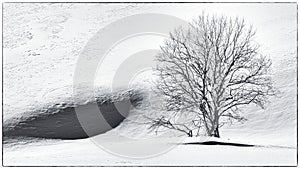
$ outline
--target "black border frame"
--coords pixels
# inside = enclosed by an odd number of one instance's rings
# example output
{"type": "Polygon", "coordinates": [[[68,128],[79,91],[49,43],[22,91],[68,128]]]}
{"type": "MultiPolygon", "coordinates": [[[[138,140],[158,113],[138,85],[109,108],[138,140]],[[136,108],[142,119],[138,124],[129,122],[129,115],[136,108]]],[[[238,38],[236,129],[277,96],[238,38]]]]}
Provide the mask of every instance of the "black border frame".
{"type": "Polygon", "coordinates": [[[184,1],[175,2],[177,1],[172,2],[164,1],[160,2],[156,1],[151,2],[145,1],[136,2],[128,1],[123,1],[125,2],[120,1],[114,2],[110,1],[96,2],[71,2],[73,1],[67,2],[29,2],[31,1],[25,2],[20,2],[16,1],[14,2],[2,2],[2,66],[2,104],[2,159],[2,167],[298,167],[298,131],[298,102],[299,104],[298,92],[299,88],[298,83],[298,75],[299,71],[298,62],[298,43],[299,45],[298,36],[299,36],[298,27],[299,22],[298,17],[298,3],[294,1],[292,2],[286,2],[282,1],[280,2],[265,2],[261,1],[231,2],[202,2],[190,1],[182,2],[184,1]],[[3,136],[4,136],[3,129],[3,105],[4,107],[3,98],[4,91],[3,84],[3,77],[4,73],[3,65],[4,57],[3,48],[4,50],[3,41],[3,34],[4,36],[3,29],[3,11],[4,7],[3,4],[5,3],[95,3],[106,4],[104,3],[113,4],[185,4],[206,3],[204,4],[211,3],[222,3],[226,4],[230,3],[235,4],[245,3],[254,4],[296,4],[297,10],[296,20],[297,26],[296,40],[297,44],[296,55],[296,61],[297,67],[296,76],[297,74],[296,81],[297,93],[296,98],[297,104],[296,109],[297,125],[296,133],[297,131],[297,148],[296,165],[294,166],[290,165],[292,166],[287,165],[279,166],[273,165],[275,166],[253,165],[248,165],[243,166],[235,165],[212,165],[204,166],[206,165],[201,166],[201,165],[197,166],[182,165],[175,166],[171,165],[122,165],[119,166],[115,165],[106,165],[92,166],[88,165],[84,166],[78,165],[71,166],[73,165],[69,165],[37,166],[7,166],[3,164],[4,159],[3,158],[4,153],[3,148],[4,143],[3,136]]]}

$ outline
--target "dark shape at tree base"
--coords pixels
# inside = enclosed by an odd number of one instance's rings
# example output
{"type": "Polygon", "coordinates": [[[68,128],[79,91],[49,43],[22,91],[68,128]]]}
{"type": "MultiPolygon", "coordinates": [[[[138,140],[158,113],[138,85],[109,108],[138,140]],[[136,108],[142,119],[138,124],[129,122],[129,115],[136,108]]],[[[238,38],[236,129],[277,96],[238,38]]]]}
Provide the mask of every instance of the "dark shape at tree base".
{"type": "Polygon", "coordinates": [[[214,141],[208,141],[206,142],[196,142],[188,143],[184,143],[184,145],[226,145],[231,146],[246,147],[252,147],[256,145],[247,144],[235,143],[222,142],[214,141]]]}

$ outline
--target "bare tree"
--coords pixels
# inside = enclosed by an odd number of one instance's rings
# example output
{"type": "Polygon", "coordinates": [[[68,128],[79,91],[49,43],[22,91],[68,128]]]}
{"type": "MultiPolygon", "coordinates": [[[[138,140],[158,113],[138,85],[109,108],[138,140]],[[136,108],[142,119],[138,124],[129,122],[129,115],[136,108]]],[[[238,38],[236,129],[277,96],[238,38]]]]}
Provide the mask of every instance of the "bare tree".
{"type": "Polygon", "coordinates": [[[267,74],[271,64],[271,61],[259,53],[259,47],[253,39],[255,34],[253,30],[252,26],[246,26],[245,21],[238,18],[233,19],[222,16],[221,17],[202,15],[195,21],[191,23],[188,29],[179,28],[169,35],[170,37],[161,48],[161,53],[157,56],[158,64],[156,69],[160,78],[157,85],[159,90],[166,98],[167,102],[166,106],[176,114],[180,110],[187,112],[194,117],[191,123],[191,127],[183,127],[164,118],[160,118],[153,121],[151,128],[164,127],[181,130],[191,136],[192,127],[198,128],[204,127],[207,135],[211,136],[220,137],[219,129],[222,125],[220,120],[223,116],[232,119],[240,120],[244,119],[239,114],[241,106],[253,103],[263,108],[267,100],[267,96],[274,95],[274,91],[270,76],[267,74]]]}

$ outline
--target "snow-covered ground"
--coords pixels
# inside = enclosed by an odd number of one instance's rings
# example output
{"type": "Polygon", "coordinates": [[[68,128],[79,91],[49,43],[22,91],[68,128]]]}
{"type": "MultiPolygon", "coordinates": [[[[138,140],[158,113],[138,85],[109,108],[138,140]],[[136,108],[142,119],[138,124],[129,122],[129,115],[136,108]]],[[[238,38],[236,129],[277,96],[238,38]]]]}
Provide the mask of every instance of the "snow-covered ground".
{"type": "MultiPolygon", "coordinates": [[[[41,4],[37,3],[13,4],[5,3],[3,10],[3,47],[3,70],[4,104],[3,111],[4,127],[11,126],[29,117],[43,113],[50,107],[56,104],[84,104],[90,96],[83,95],[79,100],[73,100],[73,76],[78,57],[88,41],[99,29],[123,17],[141,13],[159,13],[172,15],[188,21],[194,19],[204,11],[208,13],[243,17],[245,21],[252,24],[257,30],[256,40],[261,46],[261,52],[272,59],[272,72],[275,86],[280,92],[277,97],[272,98],[264,110],[251,106],[244,109],[247,122],[226,126],[221,129],[221,141],[260,145],[256,147],[239,147],[215,145],[177,145],[171,150],[162,155],[144,159],[131,159],[115,156],[103,150],[94,144],[90,139],[70,140],[30,139],[9,139],[4,145],[4,165],[205,165],[295,165],[297,150],[296,136],[297,118],[296,102],[297,90],[297,67],[296,63],[297,55],[297,24],[296,19],[297,13],[296,4],[255,3],[227,4],[218,3],[212,4],[83,4],[76,4],[41,4]]],[[[115,129],[97,137],[112,145],[125,147],[134,145],[135,141],[127,142],[117,141],[115,131],[126,135],[136,133],[142,136],[147,134],[144,127],[125,121],[115,129]]],[[[137,49],[144,48],[146,44],[154,48],[159,46],[160,39],[154,38],[148,43],[141,43],[143,39],[136,38],[135,45],[126,45],[137,49]]],[[[153,146],[161,144],[174,144],[166,138],[157,138],[153,146]]],[[[105,82],[114,71],[114,66],[107,66],[105,82]]],[[[122,46],[110,55],[119,59],[122,46]]],[[[130,118],[138,118],[140,114],[145,112],[133,112],[130,118]]],[[[105,84],[99,83],[99,88],[105,89],[105,84]]],[[[146,109],[146,113],[151,113],[152,109],[146,109]]],[[[122,56],[129,55],[132,49],[122,56]]],[[[188,140],[193,142],[199,138],[188,140]]],[[[83,87],[82,92],[88,89],[83,87]]]]}
{"type": "MultiPolygon", "coordinates": [[[[14,146],[9,148],[5,147],[4,156],[4,165],[32,165],[45,166],[61,165],[76,166],[80,165],[89,166],[97,165],[98,166],[105,165],[109,166],[130,165],[150,165],[160,166],[167,165],[176,166],[180,165],[187,166],[207,166],[211,165],[216,166],[232,165],[241,166],[262,166],[260,165],[269,166],[286,166],[295,165],[296,161],[296,150],[292,148],[278,147],[246,147],[199,145],[180,145],[176,146],[170,151],[164,154],[150,158],[140,159],[133,159],[116,156],[102,150],[90,141],[86,139],[87,140],[65,141],[45,140],[43,141],[14,146]]],[[[111,142],[112,146],[118,146],[118,144],[122,144],[122,146],[130,146],[134,143],[121,143],[111,142]]],[[[158,140],[162,143],[166,140],[158,140]]],[[[152,144],[154,147],[159,144],[152,144]]]]}

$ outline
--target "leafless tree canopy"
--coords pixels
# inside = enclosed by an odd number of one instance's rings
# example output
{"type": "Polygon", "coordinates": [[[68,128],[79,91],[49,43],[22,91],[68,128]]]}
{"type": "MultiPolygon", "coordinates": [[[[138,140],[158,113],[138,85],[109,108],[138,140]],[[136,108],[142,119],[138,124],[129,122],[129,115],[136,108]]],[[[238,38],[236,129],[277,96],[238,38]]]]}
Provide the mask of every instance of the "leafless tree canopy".
{"type": "MultiPolygon", "coordinates": [[[[240,106],[253,103],[263,108],[268,96],[274,94],[270,76],[267,73],[271,65],[271,61],[259,53],[258,46],[253,40],[255,32],[251,26],[246,26],[244,20],[224,17],[213,17],[202,15],[197,20],[190,24],[188,29],[179,28],[169,35],[170,37],[161,48],[161,52],[157,57],[159,63],[156,69],[159,75],[160,79],[157,86],[159,90],[167,99],[167,107],[175,112],[179,110],[184,110],[197,116],[194,116],[201,121],[194,125],[199,128],[204,127],[208,135],[219,137],[220,117],[227,117],[239,120],[243,118],[238,114],[240,106]]],[[[172,128],[173,124],[165,119],[161,118],[153,121],[152,127],[157,127],[162,126],[172,128]]],[[[191,133],[183,128],[185,133],[191,133]]]]}

